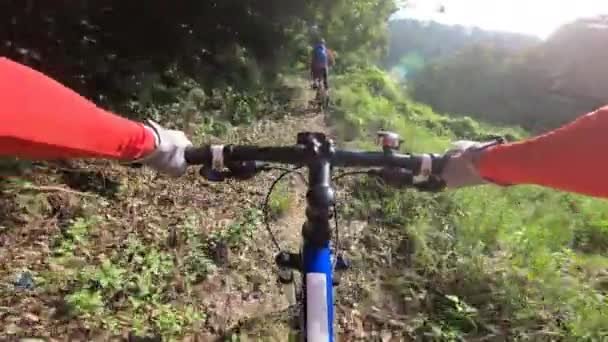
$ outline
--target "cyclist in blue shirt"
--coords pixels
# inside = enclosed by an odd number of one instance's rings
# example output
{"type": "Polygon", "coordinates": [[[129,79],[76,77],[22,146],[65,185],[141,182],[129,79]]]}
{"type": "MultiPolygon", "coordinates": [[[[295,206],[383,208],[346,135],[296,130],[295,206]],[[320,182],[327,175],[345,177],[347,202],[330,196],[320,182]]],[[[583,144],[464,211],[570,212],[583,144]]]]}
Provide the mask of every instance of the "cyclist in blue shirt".
{"type": "Polygon", "coordinates": [[[325,90],[329,89],[328,84],[328,71],[329,65],[333,65],[335,59],[333,51],[332,51],[326,47],[325,41],[322,37],[314,46],[312,52],[310,68],[311,68],[311,74],[313,82],[313,88],[316,88],[318,81],[322,80],[325,90]]]}

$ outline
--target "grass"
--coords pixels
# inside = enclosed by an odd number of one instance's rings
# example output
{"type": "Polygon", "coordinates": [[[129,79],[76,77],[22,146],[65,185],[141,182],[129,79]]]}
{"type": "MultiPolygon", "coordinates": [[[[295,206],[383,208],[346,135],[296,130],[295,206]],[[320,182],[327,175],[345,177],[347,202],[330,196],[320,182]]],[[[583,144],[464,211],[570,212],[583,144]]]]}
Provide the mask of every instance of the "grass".
{"type": "Polygon", "coordinates": [[[283,183],[278,183],[275,188],[269,199],[268,208],[268,214],[271,219],[277,219],[287,214],[292,203],[294,199],[294,194],[290,190],[287,185],[283,183]]]}
{"type": "Polygon", "coordinates": [[[249,209],[243,212],[242,216],[224,228],[207,235],[199,230],[201,222],[194,216],[189,216],[179,228],[185,235],[184,255],[178,263],[175,255],[138,237],[129,237],[120,248],[107,255],[90,252],[93,236],[105,222],[98,216],[79,217],[72,222],[62,235],[57,238],[53,248],[49,269],[38,276],[37,281],[42,287],[44,294],[52,296],[61,295],[66,307],[64,314],[66,318],[76,318],[86,327],[92,329],[101,328],[115,335],[126,329],[138,336],[158,335],[170,340],[183,335],[204,321],[205,313],[198,306],[185,302],[175,301],[175,280],[183,279],[181,292],[190,293],[194,286],[218,269],[215,258],[218,246],[237,249],[249,239],[260,218],[259,210],[249,209]]]}
{"type": "Polygon", "coordinates": [[[260,210],[256,209],[248,209],[243,212],[241,217],[233,223],[229,224],[227,228],[222,230],[216,231],[210,235],[208,243],[213,244],[222,244],[232,248],[239,248],[247,239],[251,238],[253,233],[258,225],[260,224],[262,216],[260,210]]]}
{"type": "Polygon", "coordinates": [[[187,305],[182,309],[169,304],[169,300],[166,296],[168,282],[177,266],[172,255],[147,244],[136,238],[130,238],[125,242],[124,253],[115,252],[113,256],[100,255],[96,261],[86,254],[91,242],[89,238],[90,233],[100,221],[98,217],[81,217],[74,221],[64,236],[59,238],[53,253],[52,268],[41,277],[46,291],[50,293],[63,293],[63,298],[68,307],[68,315],[77,317],[90,327],[102,327],[116,335],[125,327],[142,336],[153,333],[166,337],[170,337],[183,334],[187,327],[204,318],[204,314],[187,305]]]}
{"type": "MultiPolygon", "coordinates": [[[[414,270],[432,281],[436,288],[448,294],[448,305],[441,305],[424,314],[427,332],[445,341],[490,333],[482,326],[494,326],[511,339],[559,338],[569,340],[600,340],[608,338],[608,305],[605,300],[606,284],[605,267],[608,263],[608,202],[531,186],[504,188],[485,186],[438,194],[423,194],[410,191],[394,191],[372,181],[359,183],[361,191],[356,192],[347,212],[351,217],[371,219],[374,223],[401,229],[415,241],[414,270]]],[[[380,128],[397,131],[405,141],[404,150],[416,152],[441,152],[455,139],[481,139],[493,135],[503,135],[515,141],[527,135],[519,129],[491,127],[468,118],[453,119],[433,113],[429,107],[415,103],[395,91],[395,83],[379,70],[372,68],[338,78],[335,95],[338,108],[331,119],[342,133],[350,132],[351,144],[370,149],[373,133],[380,128]]]]}

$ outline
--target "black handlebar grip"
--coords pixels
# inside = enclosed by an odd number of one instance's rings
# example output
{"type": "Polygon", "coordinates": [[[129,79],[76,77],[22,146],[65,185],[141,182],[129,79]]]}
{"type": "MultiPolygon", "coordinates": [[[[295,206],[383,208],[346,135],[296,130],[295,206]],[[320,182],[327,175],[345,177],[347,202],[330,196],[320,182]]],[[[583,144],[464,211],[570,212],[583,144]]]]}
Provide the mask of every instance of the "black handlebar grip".
{"type": "Polygon", "coordinates": [[[191,147],[187,148],[185,152],[185,158],[187,163],[191,165],[203,165],[210,166],[212,162],[212,155],[211,150],[209,146],[205,146],[203,147],[196,147],[198,148],[191,147]]]}

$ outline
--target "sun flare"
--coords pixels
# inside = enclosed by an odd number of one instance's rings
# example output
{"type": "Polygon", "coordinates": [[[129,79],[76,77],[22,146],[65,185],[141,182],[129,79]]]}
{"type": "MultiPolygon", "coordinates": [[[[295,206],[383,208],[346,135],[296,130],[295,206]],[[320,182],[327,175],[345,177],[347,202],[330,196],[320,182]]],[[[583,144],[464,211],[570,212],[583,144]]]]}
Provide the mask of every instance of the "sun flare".
{"type": "Polygon", "coordinates": [[[410,0],[404,9],[400,10],[395,17],[409,17],[424,20],[433,20],[448,24],[455,24],[475,26],[486,29],[524,33],[545,38],[562,25],[582,17],[586,17],[603,14],[608,14],[608,0],[580,0],[574,1],[556,0],[446,0],[442,1],[432,0],[410,0]]]}

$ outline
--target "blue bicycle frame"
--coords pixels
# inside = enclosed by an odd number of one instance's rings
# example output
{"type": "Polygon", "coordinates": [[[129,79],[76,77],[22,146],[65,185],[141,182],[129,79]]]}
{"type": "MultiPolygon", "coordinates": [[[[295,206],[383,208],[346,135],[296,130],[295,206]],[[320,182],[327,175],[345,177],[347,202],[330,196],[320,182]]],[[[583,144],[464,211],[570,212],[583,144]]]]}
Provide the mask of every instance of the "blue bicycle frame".
{"type": "Polygon", "coordinates": [[[302,289],[304,304],[302,311],[304,324],[302,327],[305,338],[305,341],[333,341],[333,319],[334,315],[333,296],[332,265],[331,251],[329,245],[329,241],[322,247],[318,247],[309,245],[304,247],[303,252],[303,263],[304,271],[302,289]]]}
{"type": "Polygon", "coordinates": [[[313,160],[309,165],[309,189],[307,195],[307,202],[308,206],[306,210],[307,222],[303,225],[302,233],[304,242],[302,250],[302,256],[301,270],[303,274],[302,288],[303,306],[302,310],[304,337],[304,341],[323,342],[333,341],[333,292],[332,269],[332,258],[330,246],[331,232],[330,221],[335,200],[334,191],[331,185],[331,159],[321,157],[313,160]]]}

